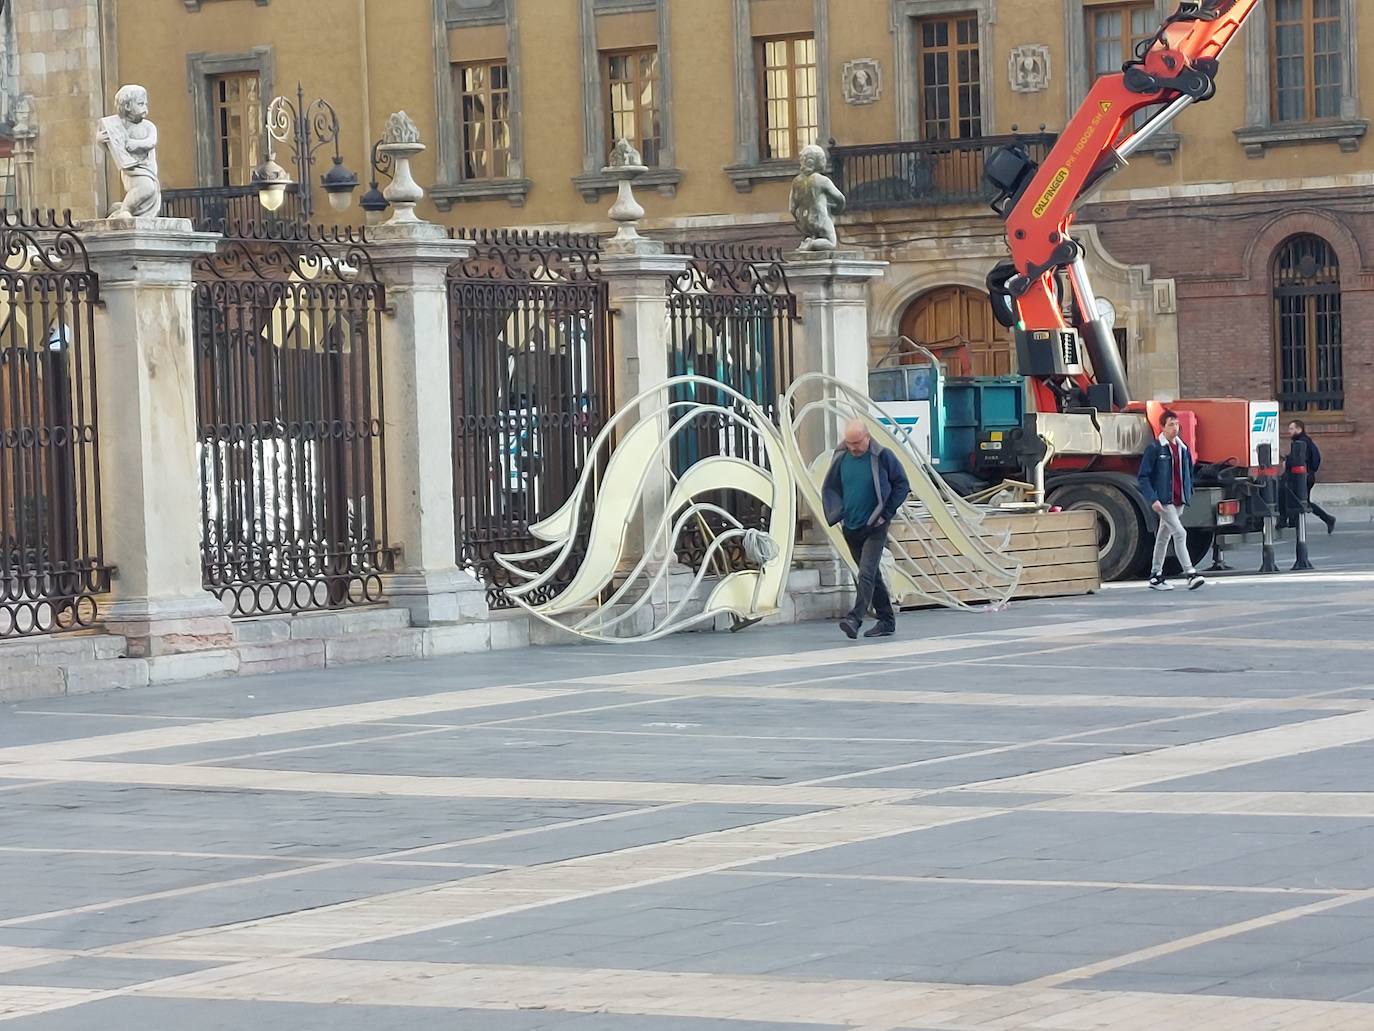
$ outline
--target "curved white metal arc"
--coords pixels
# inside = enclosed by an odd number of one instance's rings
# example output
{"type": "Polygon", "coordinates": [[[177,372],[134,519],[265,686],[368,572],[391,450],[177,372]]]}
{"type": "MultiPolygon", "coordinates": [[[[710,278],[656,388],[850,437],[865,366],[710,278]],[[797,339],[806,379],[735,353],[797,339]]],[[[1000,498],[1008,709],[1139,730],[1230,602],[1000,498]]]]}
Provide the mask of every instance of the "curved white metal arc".
{"type": "Polygon", "coordinates": [[[546,585],[569,556],[594,468],[584,468],[571,498],[553,515],[536,526],[537,535],[552,544],[533,552],[496,556],[501,565],[529,581],[510,591],[518,604],[539,619],[583,636],[618,641],[624,638],[604,638],[604,632],[632,617],[650,601],[674,560],[676,541],[687,521],[709,511],[735,524],[709,543],[705,560],[687,593],[650,634],[635,637],[644,641],[708,620],[725,611],[747,616],[759,602],[777,607],[790,558],[796,516],[794,488],[780,440],[762,408],[729,386],[702,377],[680,376],[645,391],[614,416],[598,436],[593,452],[651,396],[666,396],[675,386],[686,385],[733,400],[732,407],[671,400],[650,410],[621,437],[607,465],[593,518],[587,555],[570,585],[547,603],[533,607],[523,597],[546,585]],[[610,608],[620,603],[654,559],[650,547],[615,594],[572,627],[554,618],[586,605],[611,582],[625,546],[625,531],[641,498],[655,460],[664,461],[673,439],[697,419],[709,415],[741,426],[761,436],[770,455],[771,472],[731,456],[713,456],[693,465],[675,487],[648,543],[661,544],[669,523],[673,523],[659,568],[637,600],[618,615],[607,618],[610,608]],[[758,498],[771,510],[770,527],[787,561],[767,561],[765,575],[751,569],[725,580],[750,586],[751,607],[736,609],[737,588],[728,588],[700,614],[685,618],[682,613],[709,570],[710,560],[727,544],[749,533],[718,506],[689,501],[697,493],[723,489],[738,490],[758,498]],[[538,575],[522,569],[518,563],[560,552],[551,567],[538,575]],[[683,408],[690,409],[686,417],[675,420],[667,435],[637,431],[644,426],[662,427],[665,417],[683,408]],[[765,579],[774,590],[765,593],[759,586],[765,579]],[[686,504],[687,510],[675,521],[673,513],[686,504]]]}

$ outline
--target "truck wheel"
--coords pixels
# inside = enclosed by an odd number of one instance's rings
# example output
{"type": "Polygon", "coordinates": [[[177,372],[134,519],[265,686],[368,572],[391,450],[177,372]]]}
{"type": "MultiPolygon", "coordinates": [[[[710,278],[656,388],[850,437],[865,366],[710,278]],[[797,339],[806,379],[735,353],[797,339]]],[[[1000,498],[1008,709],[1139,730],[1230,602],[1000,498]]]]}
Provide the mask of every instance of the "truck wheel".
{"type": "Polygon", "coordinates": [[[1124,493],[1112,486],[1101,484],[1069,485],[1055,492],[1050,499],[1051,503],[1067,510],[1091,510],[1097,518],[1101,575],[1105,582],[1129,576],[1137,564],[1145,543],[1143,524],[1132,502],[1124,493]]]}

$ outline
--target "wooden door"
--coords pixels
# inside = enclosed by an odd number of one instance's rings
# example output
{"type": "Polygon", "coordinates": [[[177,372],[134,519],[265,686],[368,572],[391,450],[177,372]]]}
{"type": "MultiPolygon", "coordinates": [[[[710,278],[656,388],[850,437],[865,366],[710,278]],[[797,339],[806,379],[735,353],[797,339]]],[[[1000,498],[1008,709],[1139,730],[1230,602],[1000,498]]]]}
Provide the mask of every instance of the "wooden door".
{"type": "Polygon", "coordinates": [[[934,351],[944,363],[950,375],[1007,376],[1016,374],[1015,352],[1011,332],[996,321],[987,295],[979,290],[957,286],[947,286],[931,291],[916,299],[908,308],[902,319],[901,332],[912,340],[934,351]]]}

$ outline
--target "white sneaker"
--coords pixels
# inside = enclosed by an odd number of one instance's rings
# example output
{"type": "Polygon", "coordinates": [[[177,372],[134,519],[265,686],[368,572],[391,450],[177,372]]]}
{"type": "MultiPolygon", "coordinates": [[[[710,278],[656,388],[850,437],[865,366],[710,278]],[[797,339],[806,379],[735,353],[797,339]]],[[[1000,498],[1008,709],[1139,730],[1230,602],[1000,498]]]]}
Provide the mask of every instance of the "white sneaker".
{"type": "Polygon", "coordinates": [[[1149,584],[1150,589],[1160,591],[1169,591],[1174,589],[1172,585],[1160,575],[1156,575],[1151,577],[1149,584]]]}
{"type": "Polygon", "coordinates": [[[1206,584],[1205,578],[1199,573],[1194,572],[1187,575],[1187,589],[1191,591],[1200,588],[1206,584]]]}

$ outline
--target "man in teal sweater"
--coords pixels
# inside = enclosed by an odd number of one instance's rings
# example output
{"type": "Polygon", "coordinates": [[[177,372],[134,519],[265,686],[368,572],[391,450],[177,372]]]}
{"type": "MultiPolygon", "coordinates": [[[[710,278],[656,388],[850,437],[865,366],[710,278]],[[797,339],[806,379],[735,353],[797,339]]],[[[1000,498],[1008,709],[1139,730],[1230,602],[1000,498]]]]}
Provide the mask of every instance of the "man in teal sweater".
{"type": "Polygon", "coordinates": [[[855,639],[871,605],[879,621],[864,637],[883,637],[895,634],[895,614],[888,591],[879,573],[880,561],[886,547],[891,521],[910,493],[910,483],[897,457],[872,439],[864,422],[856,420],[846,427],[842,444],[836,449],[822,487],[823,506],[829,526],[842,522],[843,535],[859,568],[855,606],[839,625],[848,638],[855,639]]]}

